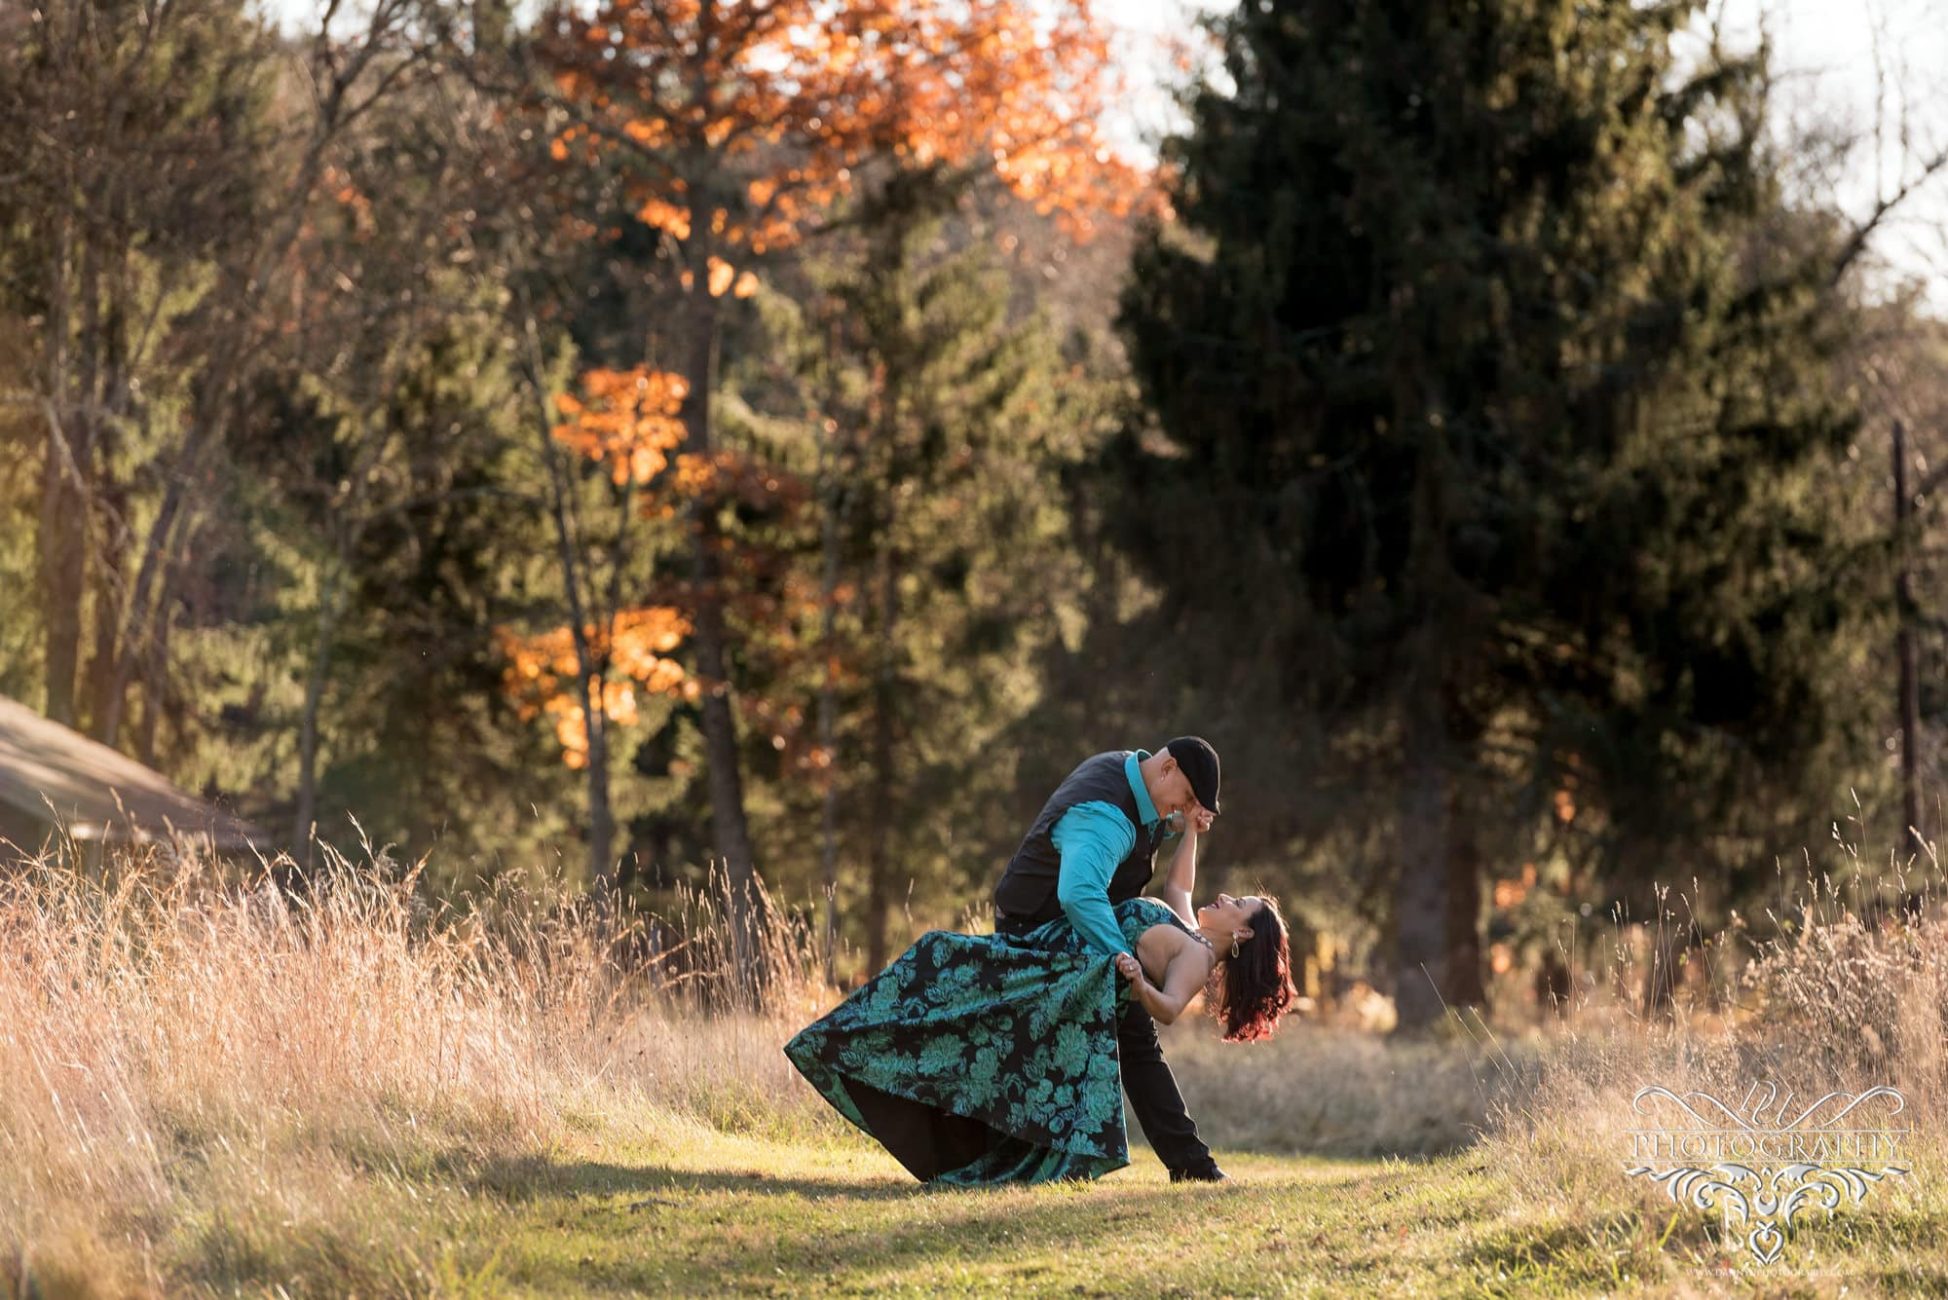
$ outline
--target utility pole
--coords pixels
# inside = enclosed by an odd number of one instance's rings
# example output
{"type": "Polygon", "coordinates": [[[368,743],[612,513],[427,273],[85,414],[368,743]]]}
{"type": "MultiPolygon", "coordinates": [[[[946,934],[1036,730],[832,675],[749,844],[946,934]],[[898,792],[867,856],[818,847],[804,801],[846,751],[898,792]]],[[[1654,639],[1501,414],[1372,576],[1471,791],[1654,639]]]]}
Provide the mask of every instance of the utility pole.
{"type": "Polygon", "coordinates": [[[1913,499],[1908,490],[1906,437],[1903,423],[1897,419],[1892,424],[1896,582],[1897,641],[1902,759],[1903,842],[1909,834],[1926,840],[1920,829],[1918,753],[1920,727],[1917,659],[1911,570],[1913,499]]]}

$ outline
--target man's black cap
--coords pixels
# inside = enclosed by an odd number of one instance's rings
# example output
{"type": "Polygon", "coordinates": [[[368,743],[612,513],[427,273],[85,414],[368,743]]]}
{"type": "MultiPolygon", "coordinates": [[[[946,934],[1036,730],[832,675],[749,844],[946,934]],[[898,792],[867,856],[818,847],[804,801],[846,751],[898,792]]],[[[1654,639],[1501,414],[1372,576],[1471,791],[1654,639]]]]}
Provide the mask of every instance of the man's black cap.
{"type": "Polygon", "coordinates": [[[1220,769],[1218,757],[1214,749],[1203,738],[1186,736],[1170,740],[1165,747],[1185,773],[1200,804],[1214,814],[1220,811],[1218,803],[1220,769]]]}

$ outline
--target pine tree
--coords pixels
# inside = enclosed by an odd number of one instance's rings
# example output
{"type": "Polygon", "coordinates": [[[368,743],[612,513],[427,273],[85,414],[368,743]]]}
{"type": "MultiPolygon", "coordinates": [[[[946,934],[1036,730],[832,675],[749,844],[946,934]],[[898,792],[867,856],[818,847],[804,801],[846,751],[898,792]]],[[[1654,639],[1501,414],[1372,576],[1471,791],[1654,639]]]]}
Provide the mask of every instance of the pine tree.
{"type": "Polygon", "coordinates": [[[1836,264],[1816,222],[1790,226],[1762,143],[1765,53],[1682,63],[1672,40],[1702,6],[1494,0],[1464,7],[1279,0],[1244,7],[1219,25],[1233,91],[1203,87],[1190,104],[1194,129],[1169,149],[1183,231],[1154,231],[1139,249],[1123,313],[1136,367],[1176,455],[1147,453],[1133,433],[1112,454],[1126,542],[1214,656],[1230,645],[1257,645],[1292,733],[1324,720],[1394,793],[1397,846],[1391,920],[1402,1026],[1426,1024],[1449,1002],[1481,999],[1475,936],[1479,858],[1581,803],[1607,815],[1608,845],[1663,843],[1685,801],[1802,776],[1836,732],[1819,676],[1829,641],[1850,617],[1831,563],[1845,540],[1817,488],[1820,468],[1851,426],[1820,382],[1837,314],[1829,290],[1836,264]]]}
{"type": "MultiPolygon", "coordinates": [[[[1090,433],[1073,418],[1092,387],[1037,312],[1023,310],[979,223],[960,213],[966,183],[938,169],[911,169],[874,188],[845,218],[855,239],[816,262],[795,326],[803,389],[821,456],[802,466],[817,483],[817,529],[807,533],[788,585],[817,599],[797,603],[796,656],[775,660],[752,695],[775,702],[765,716],[779,749],[771,795],[804,814],[766,819],[772,863],[818,862],[823,794],[832,792],[836,910],[874,970],[898,947],[897,913],[909,903],[939,912],[985,885],[1000,851],[994,808],[1013,792],[1015,753],[999,739],[1040,697],[1039,654],[1075,619],[1080,566],[1071,551],[1063,471],[1082,457],[1090,433]],[[820,735],[818,703],[831,709],[830,735],[820,735]],[[783,710],[794,691],[810,708],[783,710]],[[833,612],[829,642],[821,616],[833,612]]],[[[777,870],[781,886],[801,882],[777,870]]],[[[754,775],[774,766],[752,760],[754,775]]]]}

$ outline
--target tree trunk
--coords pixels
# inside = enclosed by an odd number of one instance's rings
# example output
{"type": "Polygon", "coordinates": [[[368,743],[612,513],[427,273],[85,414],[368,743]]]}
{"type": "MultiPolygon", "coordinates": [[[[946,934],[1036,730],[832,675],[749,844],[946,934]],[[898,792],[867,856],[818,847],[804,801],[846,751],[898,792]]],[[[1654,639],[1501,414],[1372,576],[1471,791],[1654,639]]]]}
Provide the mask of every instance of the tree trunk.
{"type": "MultiPolygon", "coordinates": [[[[614,820],[610,796],[607,723],[604,696],[604,673],[584,672],[582,683],[588,746],[589,858],[592,884],[597,896],[597,905],[605,915],[614,903],[617,862],[613,847],[614,820]]],[[[602,657],[606,668],[607,649],[602,657]]]]}
{"type": "Polygon", "coordinates": [[[316,817],[316,763],[318,743],[318,720],[322,699],[329,677],[330,663],[338,619],[339,571],[336,565],[328,575],[320,603],[311,662],[300,719],[299,752],[299,778],[291,841],[291,856],[308,871],[311,865],[311,846],[316,817]]]}
{"type": "Polygon", "coordinates": [[[1394,907],[1398,971],[1395,994],[1398,1028],[1411,1031],[1430,1025],[1443,1015],[1442,995],[1450,975],[1449,954],[1452,789],[1447,696],[1451,657],[1461,650],[1448,635],[1453,611],[1455,577],[1447,564],[1446,444],[1439,413],[1444,405],[1434,392],[1420,394],[1420,408],[1428,413],[1413,488],[1413,524],[1406,578],[1412,629],[1403,647],[1407,679],[1403,691],[1403,770],[1400,884],[1394,907]]]}
{"type": "Polygon", "coordinates": [[[39,546],[42,601],[45,617],[44,642],[45,706],[47,717],[71,726],[78,722],[75,697],[81,629],[81,593],[86,574],[85,543],[82,526],[85,497],[66,466],[72,446],[56,422],[51,429],[44,472],[39,546]]]}
{"type": "Polygon", "coordinates": [[[119,728],[128,688],[139,663],[145,660],[168,599],[169,573],[173,571],[172,553],[181,554],[175,543],[177,528],[189,528],[183,508],[198,475],[203,451],[220,436],[217,429],[220,407],[214,400],[202,403],[192,413],[192,424],[175,456],[173,472],[167,473],[163,498],[145,538],[134,585],[125,602],[113,682],[108,694],[109,712],[101,728],[106,743],[113,744],[119,728]],[[160,590],[152,602],[150,592],[160,590]]]}
{"type": "Polygon", "coordinates": [[[77,722],[75,694],[81,631],[80,601],[86,569],[84,524],[87,495],[81,477],[88,464],[80,426],[71,418],[69,366],[72,227],[64,218],[55,235],[47,312],[48,372],[46,402],[47,436],[43,473],[38,551],[44,625],[43,664],[46,716],[71,726],[77,722]]]}
{"type": "Polygon", "coordinates": [[[589,749],[587,766],[588,812],[588,876],[599,910],[606,914],[613,882],[612,834],[613,824],[609,798],[604,685],[609,648],[606,641],[600,653],[590,642],[592,596],[584,596],[584,563],[576,530],[571,522],[570,487],[552,433],[553,423],[543,356],[536,319],[524,300],[523,327],[526,378],[535,403],[535,428],[540,452],[549,475],[550,509],[577,668],[577,680],[589,749]]]}
{"type": "MultiPolygon", "coordinates": [[[[180,584],[188,556],[200,539],[196,533],[186,531],[175,548],[160,582],[152,628],[146,632],[140,646],[139,664],[142,674],[143,711],[136,737],[136,756],[144,765],[155,766],[160,721],[169,704],[168,697],[169,642],[177,612],[174,594],[180,584]]],[[[131,652],[125,642],[122,652],[126,661],[131,652]]],[[[132,682],[133,678],[124,672],[124,680],[132,682]]]]}
{"type": "MultiPolygon", "coordinates": [[[[723,876],[734,963],[745,994],[754,994],[762,981],[759,935],[760,907],[741,780],[731,688],[726,667],[726,635],[717,525],[714,508],[692,501],[693,566],[697,589],[692,643],[703,690],[700,711],[711,803],[714,848],[723,876]]],[[[701,282],[693,292],[686,380],[690,386],[683,407],[688,453],[707,458],[712,454],[711,401],[718,337],[717,305],[701,282]]]]}
{"type": "MultiPolygon", "coordinates": [[[[104,526],[89,537],[93,521],[110,513],[102,491],[104,472],[102,404],[105,334],[102,313],[101,254],[98,238],[85,234],[80,249],[80,324],[75,342],[76,358],[73,392],[62,397],[71,412],[68,423],[76,466],[83,484],[82,511],[73,525],[83,534],[82,547],[91,554],[94,595],[94,650],[78,674],[77,691],[87,698],[87,712],[75,711],[97,738],[102,736],[103,710],[116,650],[116,621],[121,576],[111,550],[98,544],[110,531],[104,526]]],[[[79,603],[83,592],[77,586],[72,598],[79,603]]]]}
{"type": "Polygon", "coordinates": [[[1448,975],[1449,877],[1450,868],[1449,782],[1439,704],[1430,684],[1422,684],[1409,701],[1405,735],[1407,747],[1400,833],[1401,854],[1399,884],[1394,905],[1397,971],[1395,993],[1398,1029],[1410,1031],[1425,1027],[1442,1016],[1442,987],[1448,975]]]}
{"type": "Polygon", "coordinates": [[[608,730],[604,692],[608,665],[613,662],[618,612],[620,608],[625,561],[630,546],[629,525],[636,508],[633,479],[615,498],[616,520],[614,551],[609,564],[608,582],[598,614],[602,622],[602,637],[599,657],[600,673],[584,684],[585,699],[590,690],[597,692],[592,705],[584,714],[597,725],[589,733],[591,836],[590,855],[594,867],[600,905],[605,915],[621,905],[621,897],[634,874],[633,861],[626,870],[615,848],[616,825],[608,776],[608,730]]]}
{"type": "MultiPolygon", "coordinates": [[[[836,450],[831,444],[837,432],[829,431],[822,448],[825,467],[822,497],[825,511],[821,523],[822,570],[821,597],[822,606],[821,645],[824,663],[818,702],[819,743],[822,755],[821,874],[824,901],[822,947],[823,970],[828,985],[836,981],[836,948],[838,923],[836,901],[837,876],[836,667],[836,596],[840,571],[839,520],[840,499],[836,450]]],[[[828,344],[828,367],[835,364],[836,340],[828,344]]],[[[836,401],[828,400],[827,410],[836,410],[836,401]]]]}
{"type": "MultiPolygon", "coordinates": [[[[118,667],[123,652],[118,642],[120,603],[117,597],[124,584],[121,560],[114,549],[98,550],[94,576],[94,645],[85,675],[90,696],[89,721],[91,732],[106,745],[116,746],[122,709],[112,696],[119,689],[125,689],[118,667]]],[[[102,484],[96,483],[96,496],[103,495],[102,484]]]]}
{"type": "Polygon", "coordinates": [[[894,723],[897,660],[894,647],[898,613],[898,570],[890,536],[891,520],[878,557],[879,619],[879,643],[874,686],[874,726],[872,748],[873,787],[876,795],[868,842],[868,894],[866,912],[869,971],[883,970],[888,954],[887,928],[891,887],[890,832],[895,774],[894,723]]]}
{"type": "Polygon", "coordinates": [[[1441,986],[1449,1006],[1488,1007],[1486,991],[1480,925],[1481,880],[1480,855],[1471,820],[1457,789],[1450,806],[1447,896],[1447,975],[1441,986]]]}
{"type": "Polygon", "coordinates": [[[136,755],[143,764],[154,767],[157,758],[156,745],[160,718],[165,705],[169,637],[173,621],[172,607],[165,601],[160,608],[155,630],[145,649],[144,656],[143,712],[136,740],[136,755]]]}
{"type": "MultiPolygon", "coordinates": [[[[89,671],[91,692],[90,721],[96,736],[111,747],[117,745],[129,679],[120,666],[131,650],[121,642],[122,610],[127,591],[127,565],[130,542],[128,489],[119,483],[111,467],[116,463],[122,425],[131,405],[126,315],[131,293],[128,248],[122,244],[109,261],[113,272],[101,294],[107,312],[99,324],[101,358],[94,393],[90,400],[96,413],[90,424],[97,466],[91,485],[98,563],[95,647],[89,671]]],[[[119,189],[110,204],[117,225],[125,223],[119,189]]]]}

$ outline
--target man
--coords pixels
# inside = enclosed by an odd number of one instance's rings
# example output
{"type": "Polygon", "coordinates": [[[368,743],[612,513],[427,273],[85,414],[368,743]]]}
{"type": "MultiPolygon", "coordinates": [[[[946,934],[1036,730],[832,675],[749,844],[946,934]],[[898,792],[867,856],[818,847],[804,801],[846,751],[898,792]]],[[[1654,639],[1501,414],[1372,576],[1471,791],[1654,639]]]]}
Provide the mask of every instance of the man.
{"type": "MultiPolygon", "coordinates": [[[[1064,914],[1092,946],[1106,955],[1128,952],[1111,906],[1140,895],[1154,874],[1156,852],[1170,830],[1165,821],[1179,817],[1182,835],[1167,882],[1188,895],[1193,887],[1198,836],[1209,829],[1218,810],[1219,762],[1213,747],[1199,737],[1171,739],[1161,751],[1110,751],[1088,758],[1071,772],[1045,804],[1002,874],[993,894],[997,932],[1019,935],[1064,914]]],[[[1176,1181],[1227,1181],[1198,1134],[1163,1056],[1153,1018],[1133,999],[1117,1026],[1123,1085],[1144,1135],[1176,1181]]]]}

